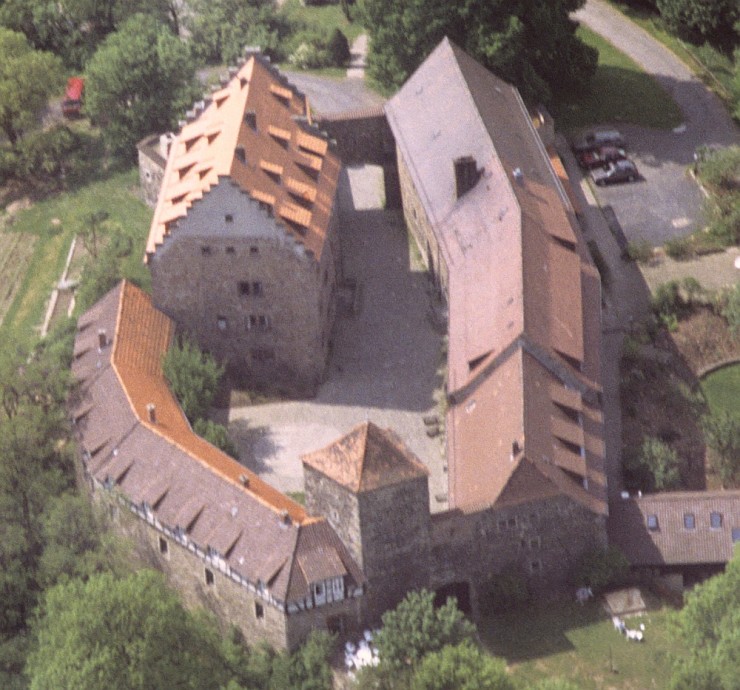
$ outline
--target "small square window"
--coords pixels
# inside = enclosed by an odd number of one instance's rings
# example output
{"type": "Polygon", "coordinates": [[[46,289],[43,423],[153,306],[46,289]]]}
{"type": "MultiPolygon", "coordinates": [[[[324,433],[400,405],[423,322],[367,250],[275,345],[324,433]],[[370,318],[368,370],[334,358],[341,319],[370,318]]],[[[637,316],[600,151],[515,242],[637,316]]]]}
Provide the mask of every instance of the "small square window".
{"type": "Polygon", "coordinates": [[[256,246],[250,246],[250,254],[255,255],[257,255],[259,252],[259,248],[256,246]]]}
{"type": "Polygon", "coordinates": [[[224,219],[227,224],[233,223],[234,219],[233,214],[225,214],[224,219]]]}
{"type": "Polygon", "coordinates": [[[255,602],[255,615],[257,619],[261,619],[264,618],[264,608],[262,604],[258,602],[255,602]]]}
{"type": "Polygon", "coordinates": [[[656,514],[651,514],[647,516],[647,526],[650,531],[657,531],[659,528],[658,518],[656,514]]]}
{"type": "Polygon", "coordinates": [[[257,297],[264,295],[262,283],[258,281],[254,281],[252,284],[252,294],[257,297]]]}
{"type": "Polygon", "coordinates": [[[159,537],[159,549],[160,553],[164,555],[168,554],[168,544],[167,540],[162,537],[159,537]]]}
{"type": "Polygon", "coordinates": [[[690,530],[695,529],[695,517],[693,513],[684,513],[684,525],[685,529],[690,530]]]}
{"type": "Polygon", "coordinates": [[[270,324],[269,317],[265,315],[258,315],[258,325],[261,330],[269,330],[270,324]]]}
{"type": "Polygon", "coordinates": [[[211,586],[214,584],[214,573],[210,569],[206,568],[204,572],[206,585],[211,586]]]}
{"type": "Polygon", "coordinates": [[[534,574],[536,573],[540,573],[542,570],[542,564],[540,560],[534,560],[530,562],[530,572],[534,574]]]}
{"type": "Polygon", "coordinates": [[[529,548],[533,550],[539,549],[541,545],[541,540],[539,536],[538,536],[531,539],[530,538],[529,544],[529,548]]]}
{"type": "Polygon", "coordinates": [[[732,530],[732,542],[733,544],[738,543],[740,543],[740,528],[733,527],[732,530]]]}
{"type": "Polygon", "coordinates": [[[507,526],[510,528],[512,528],[516,527],[516,518],[514,517],[510,518],[509,518],[507,522],[507,526]]]}
{"type": "Polygon", "coordinates": [[[718,529],[722,527],[722,514],[718,512],[710,512],[710,527],[714,529],[718,529]]]}
{"type": "Polygon", "coordinates": [[[235,248],[232,246],[227,246],[225,252],[226,250],[226,254],[232,255],[235,254],[235,248]]]}
{"type": "Polygon", "coordinates": [[[251,284],[247,281],[240,281],[238,284],[238,291],[241,296],[249,296],[251,291],[251,284]]]}
{"type": "Polygon", "coordinates": [[[218,329],[222,332],[225,332],[228,328],[228,321],[225,317],[221,316],[217,316],[217,325],[218,329]]]}
{"type": "Polygon", "coordinates": [[[201,246],[201,254],[205,256],[209,256],[212,254],[212,250],[210,246],[206,245],[202,245],[204,246],[201,246]]]}

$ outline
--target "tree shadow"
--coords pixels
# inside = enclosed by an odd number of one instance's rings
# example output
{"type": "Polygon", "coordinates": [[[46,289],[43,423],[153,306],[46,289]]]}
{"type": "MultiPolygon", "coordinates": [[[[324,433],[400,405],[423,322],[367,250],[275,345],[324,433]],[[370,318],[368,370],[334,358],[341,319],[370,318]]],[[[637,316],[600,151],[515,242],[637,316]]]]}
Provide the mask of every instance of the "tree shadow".
{"type": "Polygon", "coordinates": [[[238,460],[243,466],[257,474],[262,475],[271,471],[270,461],[280,452],[282,446],[276,442],[272,431],[269,426],[250,426],[247,419],[235,419],[229,425],[229,434],[237,448],[239,456],[238,460]]]}

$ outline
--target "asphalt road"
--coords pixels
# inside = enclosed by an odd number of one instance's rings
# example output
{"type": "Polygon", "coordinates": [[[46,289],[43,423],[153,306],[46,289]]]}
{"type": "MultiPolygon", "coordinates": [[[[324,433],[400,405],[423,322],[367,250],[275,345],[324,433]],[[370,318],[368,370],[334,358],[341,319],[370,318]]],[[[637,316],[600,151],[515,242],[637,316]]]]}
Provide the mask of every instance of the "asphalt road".
{"type": "Polygon", "coordinates": [[[643,30],[628,20],[602,0],[588,0],[585,6],[572,16],[603,36],[654,77],[679,106],[684,118],[684,123],[673,132],[630,126],[618,126],[628,139],[630,154],[636,162],[644,178],[642,182],[611,187],[597,192],[601,204],[612,206],[628,240],[645,239],[657,245],[673,237],[681,236],[703,225],[702,195],[687,173],[697,147],[704,145],[726,146],[740,143],[740,134],[722,103],[689,69],[682,61],[643,30]]]}

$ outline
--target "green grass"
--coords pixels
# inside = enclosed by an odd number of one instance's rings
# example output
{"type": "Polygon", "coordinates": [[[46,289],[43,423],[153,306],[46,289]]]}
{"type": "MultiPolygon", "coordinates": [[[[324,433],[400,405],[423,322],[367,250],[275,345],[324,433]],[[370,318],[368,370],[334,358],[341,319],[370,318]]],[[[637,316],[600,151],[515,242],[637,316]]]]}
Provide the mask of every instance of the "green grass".
{"type": "Polygon", "coordinates": [[[51,291],[61,275],[73,237],[84,227],[84,218],[94,211],[105,210],[109,213],[110,221],[119,225],[124,233],[133,237],[134,251],[125,261],[124,270],[126,275],[137,280],[146,286],[149,280],[148,272],[142,262],[143,249],[152,214],[151,210],[142,203],[138,196],[139,181],[137,171],[133,169],[113,174],[106,179],[90,183],[73,191],[57,195],[35,203],[31,208],[18,214],[16,220],[7,232],[20,233],[37,239],[19,290],[0,327],[0,340],[11,337],[27,344],[33,342],[37,337],[51,291]],[[52,226],[52,219],[59,219],[62,223],[52,226]]]}
{"type": "Polygon", "coordinates": [[[657,608],[640,617],[626,620],[628,627],[636,627],[642,621],[645,625],[645,642],[635,643],[618,634],[599,602],[590,602],[583,606],[565,601],[536,606],[502,615],[490,616],[478,626],[484,646],[493,654],[506,659],[522,687],[546,678],[557,677],[569,680],[583,690],[599,690],[606,688],[617,690],[645,690],[666,688],[670,677],[670,654],[678,651],[670,638],[667,621],[669,609],[657,608]]]}
{"type": "Polygon", "coordinates": [[[613,6],[673,52],[695,73],[724,99],[729,102],[731,96],[734,68],[732,59],[709,44],[695,45],[686,42],[672,35],[665,30],[658,14],[650,11],[644,7],[637,7],[617,2],[610,2],[613,6]]]}
{"type": "MultiPolygon", "coordinates": [[[[308,29],[315,29],[322,32],[331,32],[337,27],[344,33],[350,44],[364,31],[363,27],[356,22],[349,22],[344,15],[339,4],[315,6],[302,6],[299,0],[286,0],[281,10],[290,20],[302,24],[308,29]]],[[[351,6],[351,13],[356,15],[358,11],[356,6],[351,6]]]]}
{"type": "Polygon", "coordinates": [[[740,363],[726,366],[716,370],[703,378],[701,385],[710,407],[714,410],[721,410],[740,415],[740,363]]]}
{"type": "Polygon", "coordinates": [[[581,25],[578,31],[579,38],[599,51],[599,59],[597,71],[587,92],[581,96],[558,100],[553,106],[553,114],[559,128],[567,131],[602,123],[625,123],[660,129],[670,129],[681,123],[682,117],[678,106],[650,75],[642,71],[637,64],[607,41],[581,25]]]}

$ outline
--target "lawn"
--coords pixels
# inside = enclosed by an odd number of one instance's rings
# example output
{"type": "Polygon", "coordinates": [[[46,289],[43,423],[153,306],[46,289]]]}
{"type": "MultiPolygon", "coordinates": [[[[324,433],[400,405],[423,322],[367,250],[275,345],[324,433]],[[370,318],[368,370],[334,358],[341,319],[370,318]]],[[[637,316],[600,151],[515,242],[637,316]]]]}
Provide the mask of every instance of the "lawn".
{"type": "Polygon", "coordinates": [[[494,655],[505,658],[522,686],[547,678],[558,677],[569,680],[583,690],[599,690],[606,688],[617,690],[659,690],[667,687],[671,672],[669,656],[676,651],[676,643],[670,639],[668,622],[669,610],[656,603],[656,608],[639,618],[627,618],[627,626],[635,629],[641,621],[645,626],[645,641],[641,643],[629,641],[618,633],[599,602],[592,601],[582,606],[568,600],[543,604],[523,610],[487,618],[479,626],[483,644],[494,655]]]}
{"type": "Polygon", "coordinates": [[[599,51],[599,59],[597,71],[587,92],[579,97],[559,100],[552,105],[553,115],[560,129],[568,131],[600,123],[625,123],[660,129],[673,128],[681,123],[682,117],[677,105],[649,74],[644,73],[637,64],[607,41],[581,25],[578,30],[579,38],[599,51]]]}
{"type": "Polygon", "coordinates": [[[718,369],[704,377],[701,385],[710,407],[715,410],[723,410],[740,415],[740,364],[733,364],[718,369]]]}
{"type": "MultiPolygon", "coordinates": [[[[308,29],[314,29],[321,32],[331,33],[337,27],[344,33],[350,44],[365,30],[358,22],[349,22],[343,13],[339,4],[334,4],[306,6],[302,5],[299,0],[286,0],[281,10],[291,21],[302,24],[308,29]]],[[[350,7],[351,13],[357,14],[358,8],[354,5],[350,7]]]]}
{"type": "MultiPolygon", "coordinates": [[[[124,265],[125,274],[147,285],[148,273],[142,263],[142,252],[152,213],[140,200],[138,194],[139,184],[137,170],[131,169],[88,184],[74,191],[56,195],[34,203],[31,208],[18,213],[13,224],[5,230],[6,236],[22,235],[21,243],[33,247],[22,275],[17,276],[17,293],[0,326],[0,340],[13,337],[21,342],[31,343],[37,336],[51,291],[61,275],[73,237],[85,227],[85,218],[94,211],[103,210],[108,212],[111,222],[119,226],[123,232],[132,237],[134,249],[124,265]]],[[[4,285],[3,290],[11,289],[4,285]]]]}

